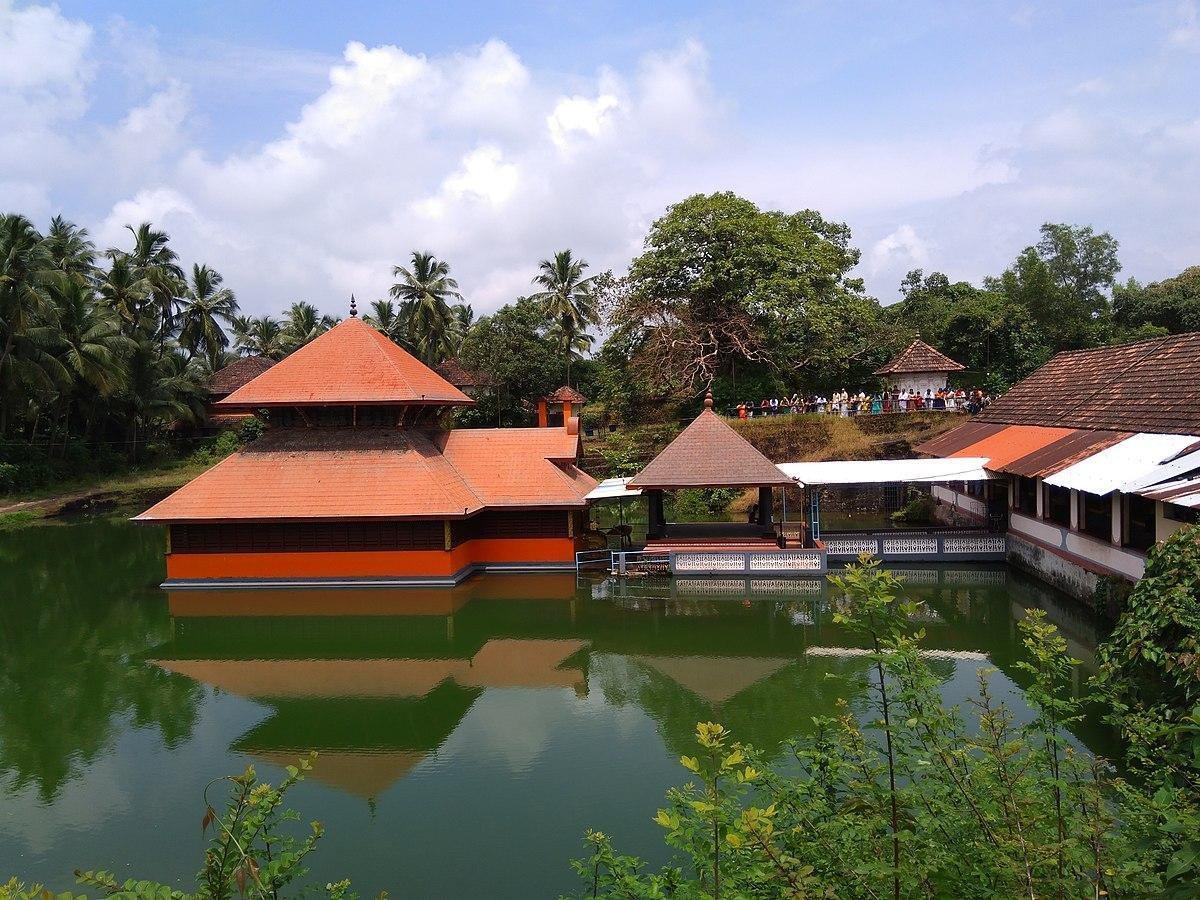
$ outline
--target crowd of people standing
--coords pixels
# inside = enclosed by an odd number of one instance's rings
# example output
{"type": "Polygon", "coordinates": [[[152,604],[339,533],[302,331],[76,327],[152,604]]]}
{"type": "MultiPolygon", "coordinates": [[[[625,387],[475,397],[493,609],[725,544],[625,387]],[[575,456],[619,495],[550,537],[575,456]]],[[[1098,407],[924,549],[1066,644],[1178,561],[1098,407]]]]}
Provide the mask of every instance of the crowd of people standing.
{"type": "Polygon", "coordinates": [[[991,403],[992,398],[977,387],[970,391],[949,388],[940,390],[927,389],[924,394],[915,390],[880,392],[870,395],[863,392],[855,394],[842,390],[835,392],[829,397],[814,395],[803,397],[797,393],[779,398],[764,398],[760,402],[746,401],[739,403],[734,410],[739,419],[796,413],[813,413],[845,416],[926,410],[977,413],[991,403]]]}

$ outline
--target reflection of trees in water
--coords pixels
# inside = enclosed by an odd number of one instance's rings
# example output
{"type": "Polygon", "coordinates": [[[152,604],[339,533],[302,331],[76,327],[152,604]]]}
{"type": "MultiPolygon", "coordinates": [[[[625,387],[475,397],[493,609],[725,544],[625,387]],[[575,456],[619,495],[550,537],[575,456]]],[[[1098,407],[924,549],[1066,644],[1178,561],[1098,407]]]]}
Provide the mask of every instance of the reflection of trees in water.
{"type": "Polygon", "coordinates": [[[592,654],[591,672],[606,701],[615,705],[636,704],[657,722],[668,751],[677,755],[694,752],[696,722],[717,721],[731,729],[736,739],[753,745],[772,757],[784,742],[812,731],[812,717],[831,714],[840,698],[856,704],[866,691],[865,662],[862,658],[823,658],[819,660],[779,660],[778,668],[744,687],[735,682],[722,692],[720,684],[705,680],[703,689],[714,695],[706,698],[665,673],[679,674],[678,664],[730,666],[763,667],[764,659],[669,658],[655,659],[607,654],[592,654]]]}
{"type": "Polygon", "coordinates": [[[65,527],[39,526],[0,535],[0,771],[9,775],[15,788],[35,785],[44,803],[54,799],[65,783],[103,754],[112,744],[117,717],[128,716],[136,727],[155,726],[169,747],[188,739],[195,724],[201,689],[192,682],[135,660],[138,655],[168,636],[170,623],[156,585],[161,575],[162,538],[156,529],[136,529],[124,524],[98,520],[65,527]]]}

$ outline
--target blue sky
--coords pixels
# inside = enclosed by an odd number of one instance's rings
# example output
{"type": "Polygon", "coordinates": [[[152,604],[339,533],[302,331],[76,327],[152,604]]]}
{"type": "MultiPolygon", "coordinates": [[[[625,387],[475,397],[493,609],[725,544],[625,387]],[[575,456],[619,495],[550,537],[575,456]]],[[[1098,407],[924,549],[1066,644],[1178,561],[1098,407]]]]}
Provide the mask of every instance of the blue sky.
{"type": "Polygon", "coordinates": [[[1003,268],[1047,220],[1092,224],[1121,240],[1125,275],[1153,281],[1200,262],[1200,20],[1194,0],[1139,3],[593,3],[15,3],[0,0],[0,111],[13,126],[0,134],[0,205],[43,221],[58,211],[88,226],[103,246],[122,241],[122,225],[149,219],[169,230],[185,259],[218,267],[249,312],[273,311],[298,298],[340,313],[350,292],[369,300],[385,294],[392,265],[420,247],[448,258],[477,311],[487,311],[527,290],[537,260],[569,245],[598,268],[623,268],[664,206],[693,192],[732,189],[771,209],[813,208],[852,227],[869,291],[891,303],[902,275],[915,266],[974,281],[1003,268]]]}

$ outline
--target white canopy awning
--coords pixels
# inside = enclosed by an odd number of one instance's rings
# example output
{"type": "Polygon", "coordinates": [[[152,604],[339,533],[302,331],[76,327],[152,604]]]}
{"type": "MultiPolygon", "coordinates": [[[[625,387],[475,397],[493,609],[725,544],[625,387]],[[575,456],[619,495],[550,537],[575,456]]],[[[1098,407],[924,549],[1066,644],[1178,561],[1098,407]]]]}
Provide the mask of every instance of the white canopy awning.
{"type": "Polygon", "coordinates": [[[989,480],[997,477],[984,468],[989,459],[983,457],[963,458],[810,462],[783,463],[776,466],[785,474],[805,485],[843,485],[877,483],[975,481],[989,480]]]}
{"type": "Polygon", "coordinates": [[[1097,495],[1105,495],[1127,484],[1138,481],[1154,472],[1163,463],[1200,440],[1196,436],[1172,434],[1139,433],[1044,478],[1045,483],[1059,487],[1074,489],[1097,495]]]}
{"type": "Polygon", "coordinates": [[[1182,454],[1164,463],[1137,477],[1131,478],[1120,485],[1119,490],[1123,493],[1140,493],[1142,489],[1163,483],[1178,478],[1196,470],[1200,470],[1200,451],[1182,454]]]}
{"type": "Polygon", "coordinates": [[[601,482],[585,497],[585,501],[591,501],[626,498],[632,498],[642,495],[642,490],[637,488],[631,489],[627,488],[627,483],[633,479],[627,476],[626,478],[609,478],[601,482]]]}
{"type": "Polygon", "coordinates": [[[1200,510],[1200,476],[1193,477],[1170,481],[1137,491],[1142,496],[1172,504],[1200,510]]]}

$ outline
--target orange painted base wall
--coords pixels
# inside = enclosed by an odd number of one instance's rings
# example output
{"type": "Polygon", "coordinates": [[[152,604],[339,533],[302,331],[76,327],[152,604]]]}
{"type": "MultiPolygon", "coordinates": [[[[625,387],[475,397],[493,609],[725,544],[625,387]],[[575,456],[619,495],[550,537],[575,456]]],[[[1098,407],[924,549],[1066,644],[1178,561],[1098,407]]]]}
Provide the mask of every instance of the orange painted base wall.
{"type": "Polygon", "coordinates": [[[449,578],[471,565],[573,563],[575,548],[572,538],[495,538],[468,541],[450,550],[291,552],[265,553],[171,553],[167,555],[167,577],[171,580],[184,580],[244,578],[248,579],[347,578],[379,577],[390,578],[428,577],[449,578]]]}

